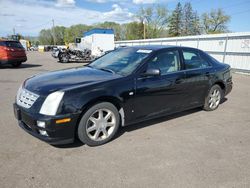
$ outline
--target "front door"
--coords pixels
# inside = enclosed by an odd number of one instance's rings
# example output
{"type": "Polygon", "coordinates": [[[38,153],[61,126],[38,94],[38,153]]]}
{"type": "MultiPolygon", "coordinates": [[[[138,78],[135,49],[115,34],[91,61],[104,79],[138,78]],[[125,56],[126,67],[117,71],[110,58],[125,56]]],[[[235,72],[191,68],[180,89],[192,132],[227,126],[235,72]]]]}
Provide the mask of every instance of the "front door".
{"type": "Polygon", "coordinates": [[[150,61],[149,59],[146,69],[159,69],[161,73],[159,76],[154,76],[146,77],[138,75],[136,79],[136,90],[134,112],[136,119],[149,118],[151,117],[174,112],[178,110],[182,107],[185,97],[186,97],[184,85],[185,77],[185,73],[182,71],[180,71],[181,67],[180,58],[178,50],[164,50],[155,55],[150,61]]]}

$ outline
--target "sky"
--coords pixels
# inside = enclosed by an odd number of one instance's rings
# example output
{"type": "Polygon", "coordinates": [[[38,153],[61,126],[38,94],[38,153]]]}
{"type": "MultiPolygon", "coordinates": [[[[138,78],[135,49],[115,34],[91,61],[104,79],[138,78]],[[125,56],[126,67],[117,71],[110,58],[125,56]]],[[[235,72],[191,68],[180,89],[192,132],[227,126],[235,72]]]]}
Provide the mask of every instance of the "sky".
{"type": "Polygon", "coordinates": [[[231,20],[228,26],[231,32],[250,32],[250,21],[248,20],[250,17],[250,0],[188,0],[190,1],[182,0],[118,0],[120,1],[114,0],[0,0],[0,36],[6,37],[9,34],[13,34],[13,28],[15,28],[15,32],[27,36],[38,36],[41,29],[46,28],[52,28],[52,20],[54,20],[55,25],[65,26],[67,27],[76,24],[92,24],[107,21],[112,21],[120,23],[126,23],[135,20],[134,16],[141,7],[151,6],[155,4],[161,4],[162,6],[166,6],[169,11],[173,10],[179,1],[183,4],[186,2],[191,2],[194,9],[200,14],[211,11],[213,9],[222,8],[226,14],[231,15],[231,20]]]}

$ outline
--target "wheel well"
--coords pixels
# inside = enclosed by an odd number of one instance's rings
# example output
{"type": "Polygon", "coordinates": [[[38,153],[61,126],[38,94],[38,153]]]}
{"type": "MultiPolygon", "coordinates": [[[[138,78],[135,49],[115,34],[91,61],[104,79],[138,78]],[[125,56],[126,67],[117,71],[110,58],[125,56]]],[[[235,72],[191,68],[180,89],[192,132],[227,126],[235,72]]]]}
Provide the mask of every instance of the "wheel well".
{"type": "Polygon", "coordinates": [[[85,105],[84,105],[85,107],[81,110],[84,112],[94,105],[101,102],[109,102],[114,105],[117,108],[118,112],[121,108],[122,107],[119,100],[114,97],[104,96],[105,97],[100,97],[93,100],[92,100],[85,105]]]}
{"type": "Polygon", "coordinates": [[[219,85],[224,92],[225,90],[225,84],[223,82],[219,81],[214,83],[218,85],[219,85]]]}
{"type": "Polygon", "coordinates": [[[103,96],[105,97],[100,97],[93,100],[92,100],[85,105],[84,106],[81,111],[82,111],[81,114],[78,119],[76,128],[75,129],[75,134],[77,138],[77,132],[78,126],[84,113],[90,108],[94,105],[98,103],[105,102],[109,102],[115,106],[119,112],[119,113],[121,117],[121,124],[123,127],[124,123],[124,113],[123,108],[120,101],[117,98],[108,96],[103,96]]]}

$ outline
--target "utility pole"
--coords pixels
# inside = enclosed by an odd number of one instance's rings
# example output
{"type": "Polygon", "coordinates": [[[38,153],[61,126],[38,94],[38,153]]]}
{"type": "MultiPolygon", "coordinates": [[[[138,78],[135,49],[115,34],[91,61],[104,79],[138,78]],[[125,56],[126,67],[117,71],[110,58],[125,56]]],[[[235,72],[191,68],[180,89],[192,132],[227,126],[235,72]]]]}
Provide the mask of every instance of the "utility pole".
{"type": "Polygon", "coordinates": [[[54,23],[54,19],[52,19],[52,33],[53,41],[53,45],[55,45],[55,39],[54,26],[55,26],[54,23]]]}
{"type": "Polygon", "coordinates": [[[13,29],[13,35],[15,35],[15,26],[13,29]]]}
{"type": "Polygon", "coordinates": [[[146,38],[146,19],[143,20],[144,34],[144,41],[146,38]]]}

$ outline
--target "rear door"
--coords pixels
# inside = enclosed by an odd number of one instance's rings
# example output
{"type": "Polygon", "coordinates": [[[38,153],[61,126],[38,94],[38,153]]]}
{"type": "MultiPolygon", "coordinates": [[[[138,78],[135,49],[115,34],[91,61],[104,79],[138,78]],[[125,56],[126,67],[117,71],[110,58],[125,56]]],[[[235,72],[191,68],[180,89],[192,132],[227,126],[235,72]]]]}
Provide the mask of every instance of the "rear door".
{"type": "Polygon", "coordinates": [[[186,80],[185,81],[187,90],[186,90],[188,95],[186,103],[188,107],[196,106],[204,104],[205,97],[209,88],[209,83],[211,75],[212,67],[210,63],[202,57],[199,51],[199,50],[194,49],[184,48],[182,50],[182,54],[186,76],[186,80]]]}
{"type": "Polygon", "coordinates": [[[20,42],[16,41],[6,41],[6,46],[8,50],[7,49],[8,53],[8,56],[10,56],[14,58],[17,58],[26,56],[25,51],[25,50],[21,44],[20,42]]]}
{"type": "Polygon", "coordinates": [[[139,75],[136,79],[136,83],[135,114],[136,119],[150,118],[151,116],[155,116],[168,113],[172,113],[179,110],[181,108],[185,98],[185,90],[184,86],[185,76],[185,72],[181,71],[181,63],[178,49],[171,49],[173,50],[165,49],[167,50],[161,51],[149,60],[145,70],[142,70],[142,72],[152,68],[156,69],[160,69],[161,75],[157,76],[153,76],[145,77],[139,75]]]}

